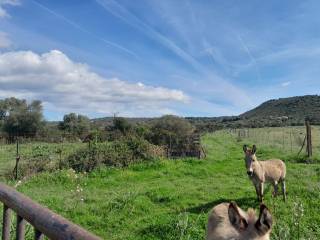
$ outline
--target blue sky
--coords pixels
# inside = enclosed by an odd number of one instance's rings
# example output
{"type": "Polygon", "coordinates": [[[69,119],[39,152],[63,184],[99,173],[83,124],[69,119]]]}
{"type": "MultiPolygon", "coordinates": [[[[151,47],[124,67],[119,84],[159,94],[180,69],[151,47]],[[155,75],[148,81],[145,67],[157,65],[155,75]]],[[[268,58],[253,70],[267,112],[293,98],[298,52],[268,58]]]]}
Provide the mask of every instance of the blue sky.
{"type": "Polygon", "coordinates": [[[304,1],[286,0],[257,1],[161,0],[67,0],[0,0],[0,98],[14,96],[29,99],[41,99],[44,104],[46,118],[52,120],[61,119],[64,113],[73,112],[86,114],[92,117],[110,116],[115,113],[124,116],[159,116],[165,114],[175,114],[183,116],[207,116],[236,115],[252,108],[269,99],[308,94],[319,94],[320,86],[318,78],[320,74],[319,62],[320,58],[320,19],[318,15],[320,8],[320,1],[304,1]]]}

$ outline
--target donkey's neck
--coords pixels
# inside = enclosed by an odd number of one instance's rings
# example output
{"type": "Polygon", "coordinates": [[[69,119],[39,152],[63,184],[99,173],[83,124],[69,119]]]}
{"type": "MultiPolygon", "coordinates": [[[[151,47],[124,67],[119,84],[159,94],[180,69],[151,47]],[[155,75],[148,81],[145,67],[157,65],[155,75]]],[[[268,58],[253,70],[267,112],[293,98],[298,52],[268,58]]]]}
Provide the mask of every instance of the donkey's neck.
{"type": "Polygon", "coordinates": [[[263,164],[261,164],[261,161],[256,160],[256,162],[254,172],[257,178],[260,178],[258,179],[263,180],[264,178],[264,171],[263,164]]]}

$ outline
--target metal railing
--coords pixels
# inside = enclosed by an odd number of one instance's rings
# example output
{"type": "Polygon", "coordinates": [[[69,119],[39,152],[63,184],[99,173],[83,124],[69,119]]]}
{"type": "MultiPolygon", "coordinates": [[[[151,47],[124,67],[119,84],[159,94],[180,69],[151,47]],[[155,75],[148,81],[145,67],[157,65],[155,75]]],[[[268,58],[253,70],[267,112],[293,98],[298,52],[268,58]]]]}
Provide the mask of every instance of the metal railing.
{"type": "Polygon", "coordinates": [[[4,203],[3,214],[2,240],[10,240],[11,216],[12,209],[17,215],[16,240],[23,240],[25,237],[25,229],[26,221],[30,223],[34,228],[34,239],[39,240],[44,238],[45,236],[53,240],[101,240],[100,238],[85,230],[48,209],[33,201],[9,186],[0,183],[0,201],[4,203]]]}

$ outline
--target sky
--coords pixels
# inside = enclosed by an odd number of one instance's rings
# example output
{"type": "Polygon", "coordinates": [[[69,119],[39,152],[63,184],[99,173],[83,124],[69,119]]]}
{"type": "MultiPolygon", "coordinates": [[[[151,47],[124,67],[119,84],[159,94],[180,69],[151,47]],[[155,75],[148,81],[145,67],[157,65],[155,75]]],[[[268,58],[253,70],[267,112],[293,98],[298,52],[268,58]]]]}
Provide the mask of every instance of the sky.
{"type": "Polygon", "coordinates": [[[320,2],[316,0],[271,0],[267,1],[255,0],[227,0],[223,1],[205,0],[50,0],[0,0],[0,99],[13,96],[31,101],[37,99],[43,102],[45,118],[49,120],[61,120],[64,114],[74,112],[87,115],[92,118],[116,115],[130,117],[154,117],[166,114],[173,114],[181,116],[208,116],[238,115],[270,99],[311,94],[319,94],[320,82],[318,78],[320,74],[320,2]]]}

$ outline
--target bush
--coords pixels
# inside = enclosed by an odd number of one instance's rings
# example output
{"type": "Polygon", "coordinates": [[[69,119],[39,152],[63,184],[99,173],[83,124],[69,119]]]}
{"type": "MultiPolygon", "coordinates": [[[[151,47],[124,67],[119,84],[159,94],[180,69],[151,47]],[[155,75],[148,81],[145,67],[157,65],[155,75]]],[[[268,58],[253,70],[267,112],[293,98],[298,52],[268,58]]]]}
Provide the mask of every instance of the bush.
{"type": "Polygon", "coordinates": [[[187,138],[193,134],[195,129],[192,124],[185,119],[177,116],[167,115],[160,118],[156,119],[151,122],[151,129],[149,139],[151,143],[158,145],[173,146],[186,138],[187,138]]]}
{"type": "Polygon", "coordinates": [[[81,149],[76,152],[65,159],[62,166],[65,168],[72,168],[78,172],[85,171],[91,171],[96,168],[103,165],[108,166],[125,167],[133,163],[138,162],[144,160],[151,160],[157,157],[164,156],[164,151],[159,151],[158,147],[156,147],[145,140],[141,138],[133,136],[129,136],[112,142],[98,143],[92,144],[87,147],[81,149]]]}
{"type": "MultiPolygon", "coordinates": [[[[57,162],[52,159],[52,150],[46,145],[38,145],[32,147],[32,155],[28,156],[24,156],[20,161],[18,167],[18,179],[36,174],[40,172],[47,171],[51,172],[57,170],[58,166],[57,162]]],[[[11,170],[9,170],[6,174],[6,178],[12,179],[15,177],[15,173],[11,170]]]]}

